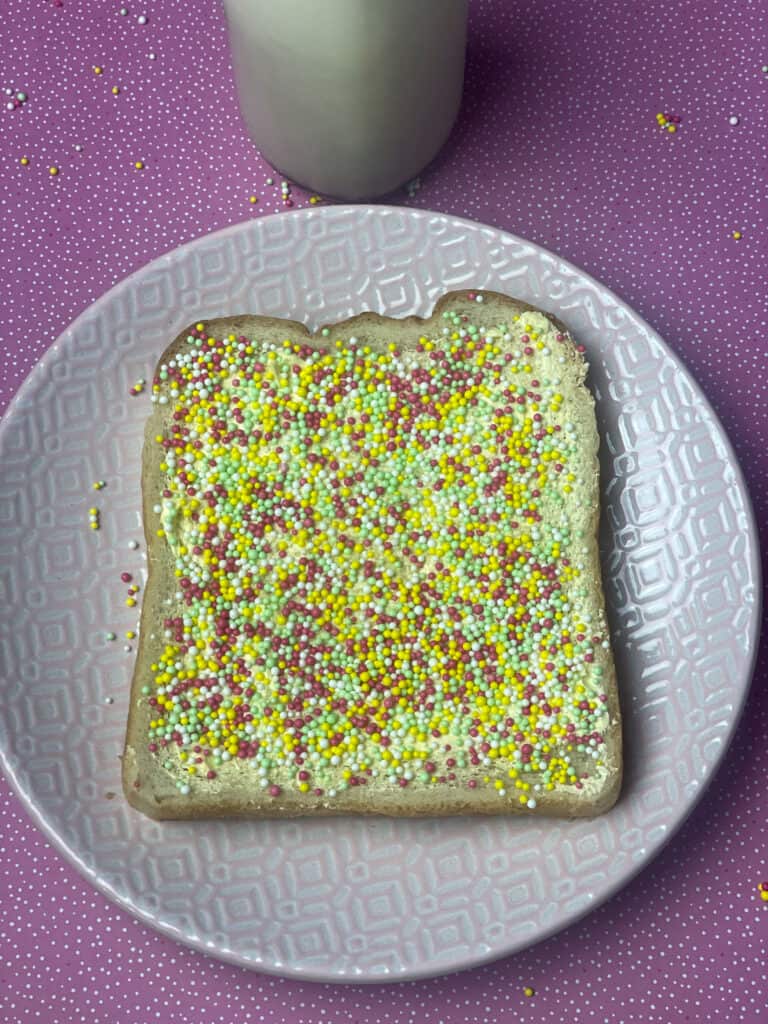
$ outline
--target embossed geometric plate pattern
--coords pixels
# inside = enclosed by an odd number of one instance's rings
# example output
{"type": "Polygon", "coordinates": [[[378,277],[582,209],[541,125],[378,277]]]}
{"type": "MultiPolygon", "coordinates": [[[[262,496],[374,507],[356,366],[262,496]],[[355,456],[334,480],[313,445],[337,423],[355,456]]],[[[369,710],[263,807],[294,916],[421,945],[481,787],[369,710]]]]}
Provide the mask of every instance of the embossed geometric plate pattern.
{"type": "Polygon", "coordinates": [[[429,212],[382,207],[338,206],[265,217],[204,237],[154,262],[94,303],[46,354],[20,390],[0,428],[0,752],[5,769],[35,820],[72,863],[103,892],[158,929],[203,951],[264,971],[335,981],[405,979],[458,969],[518,950],[564,926],[612,894],[655,854],[692,807],[725,752],[748,687],[756,644],[760,589],[756,534],[747,495],[729,443],[702,393],[660,338],[622,302],[579,270],[528,242],[485,226],[429,212]],[[601,551],[625,719],[626,785],[617,807],[596,821],[561,822],[532,819],[355,820],[155,823],[129,808],[121,796],[119,769],[133,656],[104,638],[109,629],[122,636],[136,622],[118,577],[123,570],[143,576],[143,555],[127,542],[140,537],[140,447],[148,397],[128,397],[133,382],[150,377],[156,358],[171,338],[190,321],[245,311],[291,317],[317,326],[370,308],[394,316],[428,313],[441,292],[466,285],[498,289],[558,314],[587,347],[602,439],[603,505],[601,551]],[[88,506],[101,508],[101,531],[88,529],[88,506]]]}

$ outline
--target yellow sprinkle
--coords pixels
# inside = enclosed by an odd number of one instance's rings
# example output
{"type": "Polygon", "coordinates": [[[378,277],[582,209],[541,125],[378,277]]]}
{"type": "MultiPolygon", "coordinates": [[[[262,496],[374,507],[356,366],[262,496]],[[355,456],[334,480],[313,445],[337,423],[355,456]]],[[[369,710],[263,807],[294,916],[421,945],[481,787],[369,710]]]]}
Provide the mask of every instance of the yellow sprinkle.
{"type": "Polygon", "coordinates": [[[253,195],[252,194],[249,198],[249,203],[254,204],[258,203],[259,199],[257,196],[253,195]]]}
{"type": "Polygon", "coordinates": [[[24,156],[20,158],[20,162],[22,166],[27,166],[30,162],[28,157],[24,156]]]}
{"type": "Polygon", "coordinates": [[[535,993],[535,989],[530,986],[526,986],[523,990],[523,994],[528,998],[532,997],[535,993]]]}
{"type": "Polygon", "coordinates": [[[734,240],[740,240],[742,237],[742,232],[737,230],[732,231],[732,236],[734,240]]]}
{"type": "Polygon", "coordinates": [[[93,72],[97,75],[101,75],[103,72],[103,68],[100,66],[93,66],[93,72]]]}
{"type": "Polygon", "coordinates": [[[59,169],[57,166],[53,165],[49,167],[49,174],[52,176],[57,176],[59,173],[59,169]]]}
{"type": "Polygon", "coordinates": [[[135,169],[139,170],[143,170],[145,165],[143,161],[139,160],[134,163],[134,165],[135,169]]]}
{"type": "Polygon", "coordinates": [[[129,607],[134,607],[136,604],[136,600],[132,597],[128,597],[125,602],[126,606],[129,607]]]}
{"type": "Polygon", "coordinates": [[[113,95],[118,95],[120,92],[120,88],[117,86],[113,86],[111,91],[113,95]]]}

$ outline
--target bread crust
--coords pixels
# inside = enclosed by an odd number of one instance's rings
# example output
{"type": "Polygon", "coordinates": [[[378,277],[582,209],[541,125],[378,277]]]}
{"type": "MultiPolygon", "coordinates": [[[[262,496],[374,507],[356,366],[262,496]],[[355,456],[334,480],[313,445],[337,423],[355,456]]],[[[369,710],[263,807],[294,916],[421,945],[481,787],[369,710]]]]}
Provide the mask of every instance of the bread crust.
{"type": "MultiPolygon", "coordinates": [[[[608,719],[601,751],[603,766],[596,777],[587,778],[581,789],[564,784],[538,794],[535,811],[513,799],[502,799],[491,789],[451,785],[410,787],[406,797],[401,790],[369,786],[345,789],[330,800],[319,800],[285,788],[278,798],[267,798],[244,771],[242,784],[198,785],[192,795],[181,795],[174,778],[163,769],[159,755],[150,752],[147,740],[152,711],[141,690],[152,683],[151,668],[162,642],[163,603],[175,586],[167,545],[156,535],[161,522],[156,507],[162,450],[156,442],[170,414],[170,405],[155,404],[146,424],[142,460],[143,517],[149,572],[142,605],[140,631],[122,764],[123,789],[130,805],[154,819],[245,817],[292,817],[306,815],[373,814],[395,816],[493,815],[523,813],[530,816],[589,817],[605,813],[618,799],[622,781],[622,723],[614,662],[610,650],[599,652],[608,719]]],[[[300,322],[247,314],[205,321],[207,334],[218,338],[232,334],[268,340],[287,339],[329,351],[334,338],[354,336],[375,351],[394,339],[400,347],[411,348],[422,334],[433,338],[441,331],[444,311],[467,311],[475,325],[488,328],[525,313],[542,314],[536,307],[497,292],[476,290],[483,300],[481,305],[469,300],[467,289],[443,294],[429,317],[388,318],[369,311],[328,326],[331,335],[324,337],[322,327],[312,333],[300,322]]],[[[594,400],[583,382],[587,368],[570,337],[566,325],[551,314],[544,315],[568,339],[564,349],[568,362],[576,367],[584,404],[589,411],[591,436],[584,438],[585,461],[590,477],[586,491],[594,496],[584,537],[594,604],[607,637],[597,538],[599,519],[599,487],[594,400]]],[[[191,326],[175,337],[158,360],[158,370],[186,347],[191,326]]]]}

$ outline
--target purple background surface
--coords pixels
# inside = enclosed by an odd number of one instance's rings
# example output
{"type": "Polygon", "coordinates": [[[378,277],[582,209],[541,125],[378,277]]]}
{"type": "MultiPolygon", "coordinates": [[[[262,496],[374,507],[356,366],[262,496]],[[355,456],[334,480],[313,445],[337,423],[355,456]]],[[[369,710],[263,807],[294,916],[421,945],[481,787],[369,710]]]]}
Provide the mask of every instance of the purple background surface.
{"type": "MultiPolygon", "coordinates": [[[[465,100],[454,135],[413,196],[403,190],[386,200],[470,217],[520,234],[575,262],[617,292],[656,328],[693,371],[728,430],[747,477],[759,522],[768,523],[768,334],[767,243],[768,11],[762,0],[588,0],[472,0],[465,100]],[[658,127],[659,112],[681,118],[675,134],[658,127]]],[[[768,909],[756,886],[767,877],[765,799],[768,751],[767,661],[762,650],[746,714],[723,766],[702,802],[663,853],[627,888],[588,918],[532,949],[489,966],[430,981],[361,987],[328,985],[265,977],[204,957],[148,930],[89,887],[36,831],[4,779],[0,779],[0,1022],[275,1022],[539,1022],[768,1021],[768,984],[765,961],[768,909]]],[[[0,410],[5,407],[36,360],[76,315],[128,273],[179,244],[227,224],[283,209],[279,179],[250,145],[237,112],[223,18],[215,0],[127,0],[124,17],[116,0],[4,0],[0,30],[0,87],[26,91],[29,99],[15,110],[0,109],[0,278],[4,283],[0,333],[0,410]]],[[[293,206],[308,206],[309,194],[292,187],[293,206]]]]}

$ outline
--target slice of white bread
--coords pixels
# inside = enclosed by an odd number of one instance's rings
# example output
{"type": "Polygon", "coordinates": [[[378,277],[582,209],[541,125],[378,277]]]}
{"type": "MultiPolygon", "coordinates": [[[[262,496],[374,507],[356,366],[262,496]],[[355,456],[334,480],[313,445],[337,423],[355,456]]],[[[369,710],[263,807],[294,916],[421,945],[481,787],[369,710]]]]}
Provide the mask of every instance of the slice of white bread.
{"type": "Polygon", "coordinates": [[[311,334],[299,322],[239,315],[192,326],[175,339],[158,361],[143,451],[144,519],[149,561],[123,764],[124,790],[132,805],[154,818],[339,814],[440,815],[473,813],[590,816],[606,811],[619,795],[622,770],[620,707],[605,614],[597,541],[599,502],[598,436],[584,357],[561,322],[513,298],[485,290],[444,294],[430,318],[389,319],[369,312],[311,334]]]}

